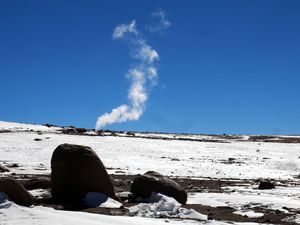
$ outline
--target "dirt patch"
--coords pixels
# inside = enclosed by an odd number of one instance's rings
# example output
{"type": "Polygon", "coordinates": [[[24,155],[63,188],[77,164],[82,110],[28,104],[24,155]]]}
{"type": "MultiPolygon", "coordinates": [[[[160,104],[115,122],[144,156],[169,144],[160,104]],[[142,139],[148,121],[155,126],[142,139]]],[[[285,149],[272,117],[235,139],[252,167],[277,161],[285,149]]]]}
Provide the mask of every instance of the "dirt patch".
{"type": "Polygon", "coordinates": [[[265,213],[263,214],[265,215],[260,218],[250,218],[246,216],[239,215],[234,213],[236,210],[230,207],[215,207],[205,206],[198,204],[188,204],[183,207],[190,209],[193,209],[203,214],[207,215],[211,219],[227,221],[242,222],[268,223],[286,225],[290,225],[294,223],[287,222],[281,221],[292,215],[279,211],[280,210],[273,211],[275,210],[267,210],[260,208],[252,208],[251,210],[255,211],[256,212],[265,213]]]}
{"type": "MultiPolygon", "coordinates": [[[[248,209],[265,214],[260,218],[250,218],[246,216],[235,214],[236,209],[229,207],[214,207],[197,204],[187,204],[182,207],[195,210],[201,213],[207,215],[209,219],[237,222],[245,222],[268,223],[286,225],[290,225],[294,224],[293,221],[286,219],[299,213],[296,209],[286,209],[289,213],[277,210],[272,210],[261,207],[250,208],[248,209]]],[[[187,177],[170,177],[184,187],[187,192],[199,192],[216,193],[227,192],[230,190],[224,187],[245,186],[252,186],[259,183],[259,180],[219,179],[187,177]]],[[[85,208],[82,201],[73,201],[59,202],[54,199],[52,199],[50,195],[46,195],[37,200],[35,204],[54,208],[60,210],[80,211],[84,212],[108,215],[130,216],[128,209],[126,208],[137,204],[137,203],[123,200],[123,207],[118,209],[98,208],[85,208]]],[[[13,177],[21,182],[27,190],[38,189],[50,189],[50,175],[32,175],[29,174],[25,175],[13,175],[13,177]]],[[[116,192],[128,192],[133,181],[137,175],[114,174],[115,175],[110,175],[112,181],[116,192]]],[[[277,186],[292,186],[299,185],[299,182],[291,180],[277,180],[277,186]]]]}
{"type": "Polygon", "coordinates": [[[263,142],[280,143],[300,143],[300,137],[293,137],[275,136],[266,136],[263,135],[259,136],[253,136],[249,137],[248,141],[257,142],[263,142]]]}

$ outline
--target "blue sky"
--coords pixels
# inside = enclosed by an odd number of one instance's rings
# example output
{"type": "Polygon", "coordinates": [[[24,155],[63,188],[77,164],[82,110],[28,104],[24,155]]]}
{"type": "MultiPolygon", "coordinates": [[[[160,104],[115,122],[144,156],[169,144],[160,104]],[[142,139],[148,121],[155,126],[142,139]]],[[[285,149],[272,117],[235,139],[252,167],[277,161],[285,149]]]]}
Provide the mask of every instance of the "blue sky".
{"type": "Polygon", "coordinates": [[[125,1],[117,0],[97,1],[29,1],[2,0],[0,4],[0,75],[1,79],[0,112],[0,120],[33,123],[49,123],[94,128],[97,117],[128,101],[127,94],[131,82],[124,76],[133,63],[126,43],[113,40],[112,35],[116,26],[136,19],[136,25],[149,45],[159,53],[160,59],[157,63],[159,83],[150,90],[145,112],[138,121],[108,125],[106,129],[199,133],[287,134],[300,134],[300,1],[253,1],[225,1],[171,0],[157,1],[135,0],[125,1]],[[163,34],[154,34],[144,29],[151,19],[150,14],[158,8],[163,9],[172,25],[163,34]]]}

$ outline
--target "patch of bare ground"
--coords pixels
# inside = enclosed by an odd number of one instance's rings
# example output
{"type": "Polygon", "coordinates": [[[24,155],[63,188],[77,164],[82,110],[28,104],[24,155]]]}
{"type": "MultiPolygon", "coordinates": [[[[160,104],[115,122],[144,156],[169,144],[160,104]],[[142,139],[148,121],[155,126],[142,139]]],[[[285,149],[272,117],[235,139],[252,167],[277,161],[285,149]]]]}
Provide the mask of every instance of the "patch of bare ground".
{"type": "Polygon", "coordinates": [[[258,136],[253,136],[249,137],[248,141],[257,142],[263,142],[280,143],[300,143],[300,137],[293,137],[275,136],[269,136],[262,135],[258,136]]]}
{"type": "MultiPolygon", "coordinates": [[[[109,215],[130,216],[129,210],[126,208],[139,203],[122,200],[124,206],[118,209],[100,208],[86,208],[82,203],[77,201],[59,202],[51,198],[50,191],[50,175],[34,175],[30,174],[24,175],[6,175],[2,174],[1,176],[8,176],[13,177],[21,182],[27,190],[42,189],[48,190],[48,194],[43,195],[36,201],[35,205],[42,205],[46,207],[51,207],[60,210],[65,210],[80,211],[84,212],[109,215]]],[[[289,220],[284,221],[284,219],[297,214],[298,212],[292,209],[285,209],[288,211],[285,212],[277,210],[272,210],[261,207],[250,208],[255,212],[259,212],[265,214],[260,218],[251,218],[233,213],[235,209],[231,207],[214,207],[197,204],[187,204],[182,207],[193,209],[203,214],[207,214],[210,219],[237,222],[246,222],[267,223],[287,225],[295,224],[289,220]]],[[[187,192],[196,192],[219,193],[228,191],[225,187],[244,186],[248,186],[258,184],[259,180],[222,179],[187,177],[186,177],[170,177],[183,186],[187,192]]],[[[113,182],[116,192],[130,191],[130,187],[136,175],[114,174],[110,176],[113,182]]],[[[296,180],[276,180],[277,186],[296,186],[300,185],[300,181],[296,180]]]]}
{"type": "Polygon", "coordinates": [[[193,209],[203,214],[204,214],[208,215],[210,219],[226,221],[239,222],[247,222],[266,223],[277,224],[286,225],[290,225],[294,223],[286,222],[282,221],[283,219],[292,215],[293,214],[287,213],[285,213],[278,210],[274,211],[275,210],[268,210],[260,208],[255,208],[250,210],[254,210],[255,212],[259,212],[264,213],[264,216],[260,218],[250,218],[246,216],[239,215],[234,213],[236,210],[230,207],[215,207],[205,206],[198,204],[188,204],[184,206],[184,207],[188,209],[193,209]]]}

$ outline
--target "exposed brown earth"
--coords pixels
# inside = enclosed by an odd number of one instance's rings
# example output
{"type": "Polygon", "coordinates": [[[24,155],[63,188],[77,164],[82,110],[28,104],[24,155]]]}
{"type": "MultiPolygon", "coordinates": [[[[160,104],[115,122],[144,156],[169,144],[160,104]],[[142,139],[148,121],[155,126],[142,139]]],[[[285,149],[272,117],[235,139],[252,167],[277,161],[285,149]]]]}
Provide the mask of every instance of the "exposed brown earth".
{"type": "MultiPolygon", "coordinates": [[[[79,202],[75,201],[63,202],[56,202],[51,198],[50,191],[50,175],[29,175],[13,175],[13,177],[21,182],[27,190],[40,189],[45,189],[49,190],[49,194],[44,195],[43,197],[37,200],[35,204],[42,205],[59,209],[81,211],[109,215],[119,215],[130,216],[129,211],[125,208],[137,204],[129,201],[123,202],[124,208],[117,209],[97,208],[86,208],[79,202]]],[[[297,213],[292,210],[288,213],[277,210],[272,210],[259,207],[251,208],[252,211],[265,213],[262,218],[249,218],[245,216],[234,214],[235,209],[230,207],[212,207],[199,204],[187,204],[183,206],[189,209],[193,209],[203,214],[207,214],[210,219],[240,222],[270,223],[274,224],[291,225],[295,223],[291,222],[286,222],[282,220],[297,213]]],[[[238,180],[216,179],[204,178],[198,179],[190,177],[186,178],[178,177],[171,177],[174,180],[184,187],[187,192],[210,192],[217,193],[224,192],[224,187],[228,187],[258,184],[259,180],[238,180]]],[[[120,192],[129,191],[131,184],[138,175],[125,175],[110,175],[117,193],[120,192]]],[[[282,180],[276,182],[281,184],[282,186],[299,185],[300,181],[296,182],[291,180],[282,180]]]]}

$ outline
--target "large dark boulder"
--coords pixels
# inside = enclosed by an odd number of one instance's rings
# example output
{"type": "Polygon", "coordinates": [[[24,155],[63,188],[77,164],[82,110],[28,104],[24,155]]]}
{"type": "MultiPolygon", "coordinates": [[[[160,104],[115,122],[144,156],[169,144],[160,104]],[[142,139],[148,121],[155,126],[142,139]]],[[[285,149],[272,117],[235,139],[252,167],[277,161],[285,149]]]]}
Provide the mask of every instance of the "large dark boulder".
{"type": "Polygon", "coordinates": [[[156,172],[150,171],[143,175],[139,175],[139,176],[135,178],[131,186],[131,191],[134,195],[135,197],[139,197],[146,198],[150,197],[152,192],[155,192],[163,194],[172,197],[182,204],[185,204],[187,200],[187,193],[182,186],[181,186],[176,182],[171,179],[160,174],[156,172]]]}
{"type": "Polygon", "coordinates": [[[67,199],[74,200],[83,198],[88,192],[100,192],[105,194],[112,198],[116,198],[113,185],[107,172],[102,162],[94,151],[90,147],[78,145],[62,144],[55,149],[52,156],[51,163],[52,172],[51,173],[51,189],[52,197],[58,199],[67,199]]]}
{"type": "Polygon", "coordinates": [[[25,206],[29,206],[32,205],[35,200],[34,196],[31,195],[23,186],[20,182],[12,178],[5,177],[1,177],[3,178],[0,178],[0,192],[4,192],[8,197],[9,199],[17,204],[25,206]]]}

